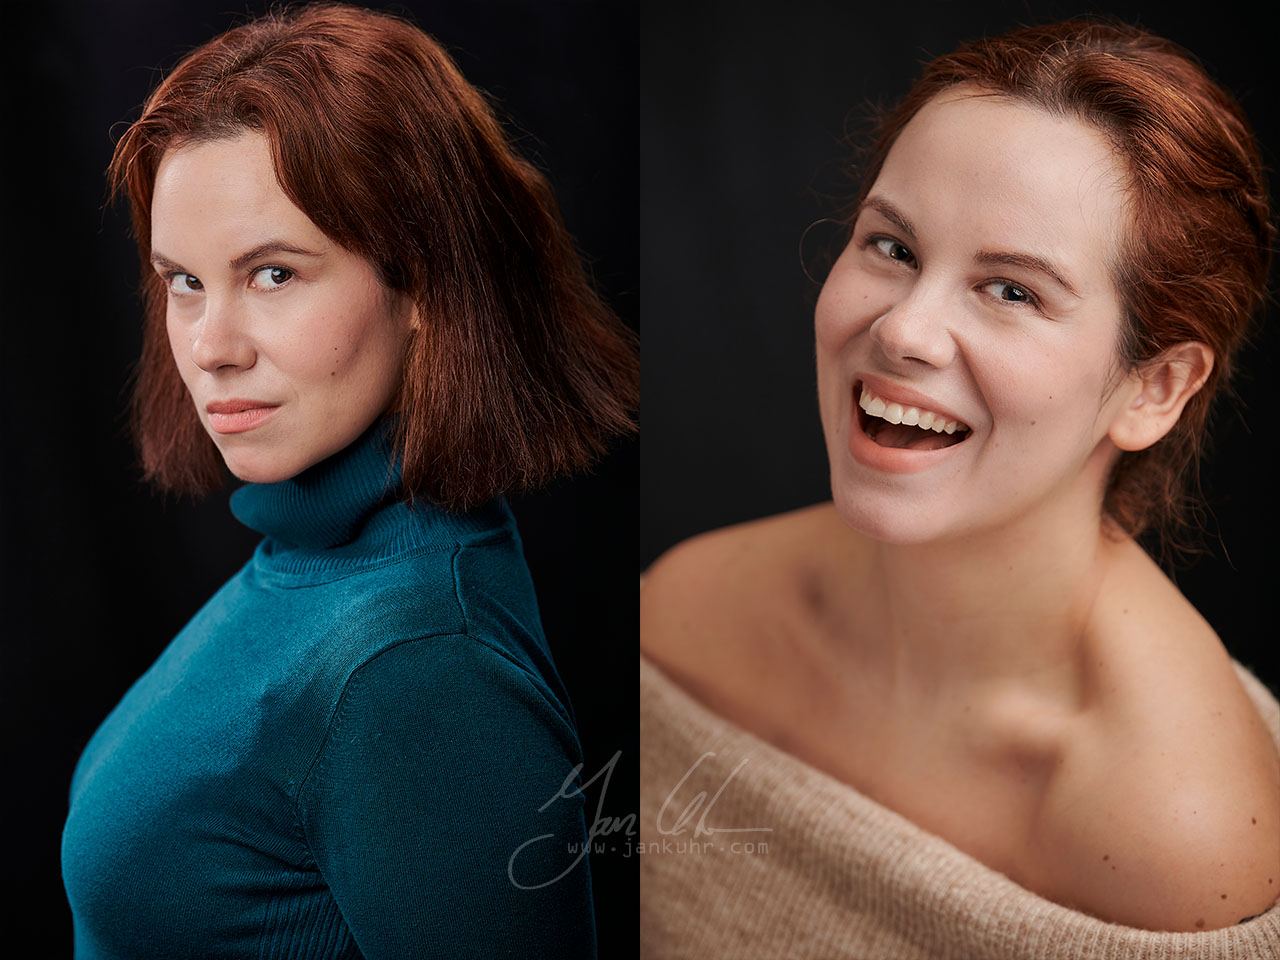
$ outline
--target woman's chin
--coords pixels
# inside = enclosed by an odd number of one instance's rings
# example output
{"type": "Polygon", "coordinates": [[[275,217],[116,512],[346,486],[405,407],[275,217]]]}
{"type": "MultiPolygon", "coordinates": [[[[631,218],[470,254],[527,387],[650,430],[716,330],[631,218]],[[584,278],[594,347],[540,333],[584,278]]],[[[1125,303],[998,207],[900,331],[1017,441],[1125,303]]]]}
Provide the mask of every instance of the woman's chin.
{"type": "Polygon", "coordinates": [[[848,527],[862,535],[882,543],[905,546],[921,544],[944,538],[947,532],[934,512],[920,510],[917,505],[905,502],[896,497],[877,496],[860,484],[840,483],[832,477],[832,498],[837,512],[848,527]]]}
{"type": "Polygon", "coordinates": [[[236,478],[247,483],[265,484],[281,482],[297,476],[301,469],[294,469],[292,465],[277,460],[244,457],[224,454],[224,461],[227,467],[236,478]]]}

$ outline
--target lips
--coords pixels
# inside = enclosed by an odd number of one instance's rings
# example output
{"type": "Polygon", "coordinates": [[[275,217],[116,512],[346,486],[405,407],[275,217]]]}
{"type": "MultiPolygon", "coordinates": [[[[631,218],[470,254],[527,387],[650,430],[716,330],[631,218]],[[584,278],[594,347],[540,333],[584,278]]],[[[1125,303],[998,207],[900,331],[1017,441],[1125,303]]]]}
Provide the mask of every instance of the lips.
{"type": "Polygon", "coordinates": [[[874,376],[866,376],[853,382],[850,393],[851,409],[848,443],[849,452],[856,461],[878,472],[894,474],[913,473],[933,467],[954,454],[972,432],[966,423],[943,405],[921,393],[874,376]]]}
{"type": "Polygon", "coordinates": [[[246,432],[261,426],[273,418],[280,405],[262,401],[236,398],[229,400],[212,402],[206,405],[210,429],[220,434],[233,434],[246,432]]]}
{"type": "Polygon", "coordinates": [[[252,409],[273,408],[279,405],[263,401],[240,399],[230,399],[232,400],[212,402],[206,405],[206,411],[210,414],[236,414],[252,409]]]}

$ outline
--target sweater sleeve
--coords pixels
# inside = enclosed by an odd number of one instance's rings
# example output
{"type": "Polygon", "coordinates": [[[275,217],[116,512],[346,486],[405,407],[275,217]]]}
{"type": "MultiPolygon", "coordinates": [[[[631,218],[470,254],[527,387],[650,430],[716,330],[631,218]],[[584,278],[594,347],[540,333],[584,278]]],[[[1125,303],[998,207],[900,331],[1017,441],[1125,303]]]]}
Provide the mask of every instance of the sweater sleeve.
{"type": "Polygon", "coordinates": [[[539,678],[479,639],[461,635],[418,639],[389,648],[358,668],[347,682],[319,754],[299,793],[299,818],[315,860],[365,960],[419,958],[595,958],[596,951],[581,777],[573,771],[582,761],[578,739],[563,710],[539,678]]]}

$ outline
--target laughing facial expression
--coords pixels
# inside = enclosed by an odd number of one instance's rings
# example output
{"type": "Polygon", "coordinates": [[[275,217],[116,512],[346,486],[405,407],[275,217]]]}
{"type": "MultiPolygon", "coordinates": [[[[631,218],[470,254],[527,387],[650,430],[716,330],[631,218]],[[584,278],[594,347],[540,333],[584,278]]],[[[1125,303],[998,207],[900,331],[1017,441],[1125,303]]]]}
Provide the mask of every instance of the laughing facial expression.
{"type": "Polygon", "coordinates": [[[1097,514],[1107,471],[1118,450],[1107,435],[1121,403],[1114,388],[1123,375],[1117,349],[1122,310],[1111,272],[1128,222],[1121,164],[1101,132],[1075,119],[968,88],[953,88],[926,104],[901,132],[858,214],[850,241],[825,282],[815,313],[819,397],[835,504],[850,526],[885,542],[915,543],[966,535],[1050,510],[1097,514]]]}
{"type": "Polygon", "coordinates": [[[334,244],[286,195],[277,181],[268,142],[258,133],[246,133],[240,137],[188,145],[166,153],[157,172],[152,207],[152,263],[168,289],[167,327],[174,358],[202,422],[234,475],[253,483],[286,480],[351,444],[392,405],[401,380],[405,344],[414,320],[412,301],[383,287],[372,266],[359,256],[334,244]]]}

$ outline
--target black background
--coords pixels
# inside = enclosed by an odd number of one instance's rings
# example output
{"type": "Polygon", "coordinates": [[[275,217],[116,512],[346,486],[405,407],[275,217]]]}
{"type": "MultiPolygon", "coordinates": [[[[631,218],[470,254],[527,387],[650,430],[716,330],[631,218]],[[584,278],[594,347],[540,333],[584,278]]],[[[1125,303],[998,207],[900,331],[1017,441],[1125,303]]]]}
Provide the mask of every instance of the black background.
{"type": "MultiPolygon", "coordinates": [[[[247,559],[258,536],[230,516],[224,493],[197,504],[157,498],[141,488],[125,426],[126,383],[140,344],[139,274],[126,206],[104,209],[104,174],[115,140],[161,75],[189,50],[265,6],[220,0],[6,4],[4,28],[5,231],[3,345],[3,718],[6,869],[30,905],[10,912],[9,943],[36,942],[40,957],[71,955],[70,914],[61,885],[59,846],[72,770],[82,747],[116,702],[204,601],[247,559]]],[[[368,3],[405,14],[447,46],[470,81],[496,98],[522,150],[550,174],[566,221],[588,258],[600,290],[629,324],[637,324],[637,14],[633,4],[492,0],[481,3],[368,3]]],[[[586,758],[584,780],[622,751],[602,806],[605,816],[623,817],[636,809],[635,569],[637,442],[629,439],[590,476],[559,483],[549,491],[512,499],[538,592],[547,635],[573,702],[586,758]]],[[[601,956],[634,952],[637,861],[618,852],[591,857],[601,956]]],[[[589,824],[602,792],[600,782],[587,789],[589,824]]]]}
{"type": "MultiPolygon", "coordinates": [[[[856,3],[803,0],[774,4],[646,0],[643,9],[641,284],[644,295],[644,434],[641,470],[641,566],[670,546],[697,532],[830,499],[828,467],[816,400],[812,314],[818,288],[804,271],[835,238],[832,226],[817,221],[834,216],[855,191],[848,171],[854,155],[848,136],[864,130],[870,104],[890,104],[904,95],[926,59],[951,51],[964,40],[1091,12],[1136,22],[1191,49],[1242,103],[1262,141],[1268,168],[1274,170],[1280,145],[1273,63],[1276,35],[1274,13],[1247,20],[1234,7],[1118,2],[1102,6],[1056,2],[856,3]]],[[[1229,651],[1275,689],[1280,676],[1274,650],[1274,543],[1280,528],[1271,505],[1275,488],[1268,430],[1277,399],[1269,360],[1280,346],[1273,307],[1241,363],[1240,389],[1246,414],[1224,407],[1212,429],[1214,448],[1202,475],[1213,516],[1205,554],[1177,575],[1178,584],[1221,635],[1229,651]]]]}
{"type": "MultiPolygon", "coordinates": [[[[527,151],[550,173],[570,228],[589,257],[599,286],[626,321],[644,324],[644,449],[637,516],[637,443],[627,442],[593,474],[514,502],[541,599],[548,635],[573,699],[591,774],[622,749],[603,813],[621,817],[636,809],[635,573],[668,546],[697,531],[828,499],[827,468],[815,399],[811,313],[816,290],[801,268],[829,239],[820,224],[800,247],[807,226],[833,214],[851,191],[845,133],[858,128],[869,104],[903,95],[922,61],[974,36],[1091,11],[1137,21],[1193,49],[1248,110],[1273,170],[1280,146],[1273,75],[1274,18],[1250,20],[1202,5],[997,2],[899,4],[805,0],[771,3],[551,0],[445,0],[381,5],[407,13],[450,48],[468,79],[496,96],[527,151]]],[[[263,3],[55,0],[5,6],[3,28],[4,231],[0,437],[4,563],[2,688],[6,864],[30,905],[11,912],[9,943],[33,932],[43,957],[70,954],[69,916],[59,877],[58,844],[74,760],[98,723],[195,610],[245,560],[256,538],[231,518],[222,495],[196,505],[156,499],[140,487],[124,428],[127,376],[139,345],[136,259],[123,208],[103,210],[103,176],[120,122],[131,120],[161,69],[263,3]]],[[[1279,344],[1272,309],[1242,361],[1244,413],[1219,414],[1204,482],[1215,519],[1209,554],[1179,575],[1179,584],[1221,634],[1232,654],[1278,687],[1269,610],[1275,533],[1266,420],[1277,400],[1267,361],[1279,344]]],[[[634,954],[635,859],[593,858],[602,958],[634,954]]]]}

